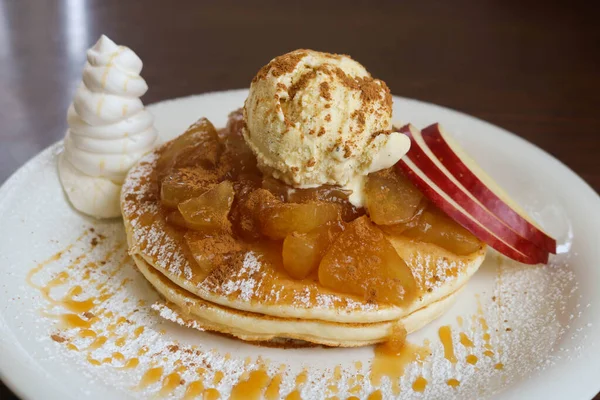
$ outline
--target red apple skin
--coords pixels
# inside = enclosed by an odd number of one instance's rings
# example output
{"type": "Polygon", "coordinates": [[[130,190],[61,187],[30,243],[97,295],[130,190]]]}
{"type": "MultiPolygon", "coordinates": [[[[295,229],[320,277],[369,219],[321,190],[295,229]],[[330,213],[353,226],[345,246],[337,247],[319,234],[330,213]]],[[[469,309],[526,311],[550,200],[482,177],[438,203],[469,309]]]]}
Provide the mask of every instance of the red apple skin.
{"type": "Polygon", "coordinates": [[[407,164],[406,156],[396,164],[396,165],[403,174],[431,201],[439,208],[458,223],[477,237],[499,252],[510,258],[525,264],[531,265],[548,262],[548,253],[533,255],[524,254],[508,245],[478,224],[447,201],[432,187],[426,182],[407,164]]]}
{"type": "Polygon", "coordinates": [[[477,177],[453,150],[443,137],[440,125],[436,123],[427,127],[421,132],[424,140],[428,147],[455,178],[459,182],[491,212],[499,218],[521,236],[529,240],[546,251],[556,254],[556,241],[544,232],[539,229],[514,210],[500,198],[477,177]]]}
{"type": "Polygon", "coordinates": [[[401,128],[400,132],[408,135],[411,140],[411,146],[408,155],[414,164],[436,185],[474,218],[505,243],[522,253],[531,257],[532,259],[539,260],[547,259],[547,251],[538,247],[530,241],[517,234],[497,217],[475,201],[461,188],[452,181],[430,158],[423,150],[420,143],[413,138],[421,133],[410,124],[401,128]]]}

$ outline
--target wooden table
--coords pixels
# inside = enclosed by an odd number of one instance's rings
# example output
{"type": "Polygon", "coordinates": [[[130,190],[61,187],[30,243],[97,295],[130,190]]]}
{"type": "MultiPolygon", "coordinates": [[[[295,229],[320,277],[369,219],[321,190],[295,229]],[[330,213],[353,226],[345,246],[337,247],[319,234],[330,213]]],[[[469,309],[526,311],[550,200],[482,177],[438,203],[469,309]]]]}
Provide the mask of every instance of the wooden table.
{"type": "MultiPolygon", "coordinates": [[[[59,1],[8,0],[0,3],[0,183],[31,157],[63,136],[66,128],[65,114],[81,75],[86,50],[102,33],[134,49],[144,61],[143,75],[151,88],[143,100],[147,103],[203,92],[246,87],[257,70],[274,56],[301,47],[350,54],[366,66],[375,76],[387,81],[393,93],[454,108],[501,126],[536,144],[569,166],[596,190],[600,190],[600,32],[597,22],[599,8],[594,1],[586,5],[562,1],[531,2],[515,1],[342,1],[334,3],[321,0],[296,2],[264,1],[179,1],[175,2],[106,0],[98,1],[69,0],[59,1]]],[[[0,388],[0,398],[12,398],[8,389],[0,388]]]]}

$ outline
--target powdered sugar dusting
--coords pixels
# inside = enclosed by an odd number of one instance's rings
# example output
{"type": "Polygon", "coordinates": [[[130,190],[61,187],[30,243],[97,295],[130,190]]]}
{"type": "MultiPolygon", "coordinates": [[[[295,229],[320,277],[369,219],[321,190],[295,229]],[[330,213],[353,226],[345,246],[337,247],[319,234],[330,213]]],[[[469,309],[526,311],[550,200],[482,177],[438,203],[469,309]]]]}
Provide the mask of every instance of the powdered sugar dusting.
{"type": "MultiPolygon", "coordinates": [[[[377,388],[369,380],[369,361],[373,355],[370,348],[355,350],[328,349],[300,350],[265,349],[200,332],[196,323],[183,318],[161,302],[134,267],[126,252],[123,229],[115,225],[108,229],[89,232],[69,250],[34,276],[33,280],[43,286],[64,271],[69,275],[63,284],[50,291],[52,298],[59,299],[78,286],[83,288],[76,300],[94,299],[94,308],[81,318],[91,321],[90,327],[66,327],[59,325],[39,339],[67,349],[65,356],[93,379],[100,379],[136,398],[154,396],[163,390],[166,377],[176,373],[184,383],[173,388],[169,395],[181,397],[190,383],[201,380],[206,388],[214,387],[223,397],[239,382],[247,379],[248,372],[262,367],[272,377],[281,375],[280,395],[284,396],[297,389],[304,399],[319,399],[325,394],[342,398],[353,396],[364,398],[377,389],[386,398],[394,393],[390,380],[385,378],[377,388]],[[326,352],[327,363],[308,363],[299,368],[294,358],[303,359],[302,352],[326,352]],[[144,375],[154,368],[160,368],[160,380],[144,386],[144,375]],[[164,319],[192,329],[182,331],[164,319]],[[306,383],[296,384],[299,375],[306,374],[306,383]],[[353,362],[353,351],[360,358],[360,366],[353,362]],[[234,348],[242,350],[235,356],[227,354],[234,348]],[[344,360],[336,374],[334,368],[340,359],[344,360]]],[[[577,357],[577,349],[561,348],[558,344],[568,328],[585,314],[586,306],[569,305],[577,300],[577,286],[566,259],[557,259],[552,265],[535,267],[519,265],[493,254],[472,284],[478,287],[478,295],[464,300],[481,306],[471,312],[461,314],[461,323],[451,323],[457,364],[453,364],[444,358],[444,350],[435,333],[440,323],[431,327],[434,334],[427,337],[431,354],[423,363],[409,364],[400,382],[400,398],[459,398],[491,396],[521,377],[542,371],[565,357],[577,357]],[[422,394],[413,392],[412,384],[421,376],[428,382],[422,394]],[[473,348],[460,344],[459,332],[465,334],[473,343],[473,348]],[[452,389],[446,382],[451,379],[459,380],[460,386],[452,389]],[[476,366],[465,361],[469,354],[477,357],[476,366]]],[[[243,263],[248,273],[257,268],[259,256],[250,252],[243,263]]],[[[60,305],[50,304],[43,311],[49,315],[61,315],[66,312],[60,305]]],[[[571,333],[585,335],[585,328],[571,333]]],[[[414,343],[418,335],[409,337],[414,343]]]]}
{"type": "Polygon", "coordinates": [[[222,290],[225,295],[230,295],[234,293],[239,293],[239,298],[244,301],[249,301],[252,297],[253,293],[257,290],[259,285],[254,277],[256,272],[260,271],[261,265],[255,253],[251,251],[246,253],[243,261],[242,268],[233,276],[222,285],[222,290]]]}
{"type": "Polygon", "coordinates": [[[203,327],[194,320],[184,320],[180,315],[164,304],[160,303],[154,303],[151,307],[163,318],[170,321],[186,327],[203,331],[203,327]]]}
{"type": "Polygon", "coordinates": [[[434,256],[429,252],[425,251],[413,252],[407,261],[410,265],[411,269],[419,287],[424,291],[432,292],[452,281],[456,280],[459,275],[467,269],[469,263],[455,256],[451,259],[438,256],[434,256]]]}

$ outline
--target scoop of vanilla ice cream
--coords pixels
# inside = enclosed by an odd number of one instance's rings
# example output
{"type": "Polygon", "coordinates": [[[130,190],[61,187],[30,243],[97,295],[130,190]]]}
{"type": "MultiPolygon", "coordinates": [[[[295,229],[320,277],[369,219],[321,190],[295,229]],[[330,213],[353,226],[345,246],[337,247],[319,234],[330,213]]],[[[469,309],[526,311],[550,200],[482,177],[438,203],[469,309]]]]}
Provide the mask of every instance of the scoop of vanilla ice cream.
{"type": "Polygon", "coordinates": [[[389,167],[397,162],[408,150],[411,142],[404,134],[391,132],[392,99],[389,89],[383,81],[374,79],[362,65],[347,56],[318,52],[310,50],[297,50],[276,58],[261,69],[253,80],[244,107],[245,128],[244,138],[257,157],[258,163],[262,171],[295,187],[311,187],[327,184],[332,184],[355,189],[361,185],[358,180],[370,172],[389,167]]]}

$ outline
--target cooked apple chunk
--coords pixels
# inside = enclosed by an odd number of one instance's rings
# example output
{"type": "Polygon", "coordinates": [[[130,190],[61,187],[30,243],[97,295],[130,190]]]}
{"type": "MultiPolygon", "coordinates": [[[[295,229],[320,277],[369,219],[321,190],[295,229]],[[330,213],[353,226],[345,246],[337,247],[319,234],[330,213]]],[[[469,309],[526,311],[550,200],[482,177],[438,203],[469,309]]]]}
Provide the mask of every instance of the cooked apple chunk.
{"type": "Polygon", "coordinates": [[[324,185],[313,188],[293,188],[278,180],[271,177],[264,177],[262,183],[262,187],[270,192],[281,201],[293,203],[304,203],[318,201],[339,204],[341,207],[342,219],[347,222],[351,221],[365,213],[352,205],[348,199],[351,194],[351,190],[346,190],[338,186],[330,185],[324,185]]]}
{"type": "Polygon", "coordinates": [[[200,196],[192,198],[179,204],[178,208],[186,223],[190,228],[201,231],[224,231],[230,229],[230,223],[227,218],[234,196],[234,191],[232,183],[228,181],[223,181],[200,196]]]}
{"type": "Polygon", "coordinates": [[[223,263],[229,257],[233,254],[241,250],[239,243],[229,234],[219,233],[212,235],[206,235],[198,232],[188,231],[184,237],[189,249],[193,256],[197,264],[201,276],[205,277],[217,266],[223,263]]]}
{"type": "Polygon", "coordinates": [[[178,209],[174,209],[176,210],[172,210],[166,214],[166,219],[167,223],[171,225],[179,228],[188,229],[188,225],[187,225],[186,221],[181,214],[178,209]]]}
{"type": "Polygon", "coordinates": [[[445,214],[441,210],[431,206],[422,213],[417,222],[403,232],[402,235],[421,241],[431,243],[439,246],[457,255],[468,255],[478,250],[482,244],[476,237],[445,214]]]}
{"type": "Polygon", "coordinates": [[[402,305],[413,299],[416,293],[416,282],[408,266],[399,256],[396,251],[380,229],[363,216],[350,223],[344,231],[335,240],[321,261],[318,272],[319,282],[324,286],[333,290],[360,296],[369,301],[402,305]]]}
{"type": "Polygon", "coordinates": [[[327,224],[306,233],[293,232],[285,237],[282,254],[284,268],[293,279],[305,279],[309,274],[317,269],[321,260],[331,244],[334,240],[343,230],[343,225],[338,222],[327,224]]]}
{"type": "Polygon", "coordinates": [[[193,168],[182,168],[170,171],[163,179],[161,185],[161,203],[167,207],[172,208],[176,208],[181,203],[194,197],[198,197],[216,185],[217,179],[217,174],[213,171],[205,169],[201,167],[193,168]]]}
{"type": "Polygon", "coordinates": [[[283,239],[288,235],[294,232],[303,233],[310,231],[329,222],[341,221],[341,206],[337,204],[322,202],[310,202],[300,204],[278,202],[268,207],[265,207],[260,217],[260,224],[261,232],[266,236],[272,239],[283,239]]]}
{"type": "Polygon", "coordinates": [[[365,187],[365,198],[366,206],[371,220],[378,225],[391,225],[404,223],[409,221],[416,213],[423,197],[420,191],[416,188],[404,177],[399,174],[392,168],[369,174],[366,180],[365,187]]]}
{"type": "Polygon", "coordinates": [[[160,178],[172,170],[170,169],[184,167],[201,166],[207,168],[213,168],[217,163],[221,149],[217,132],[213,125],[206,118],[202,118],[192,125],[183,134],[167,144],[163,150],[158,161],[157,167],[160,178]]]}

